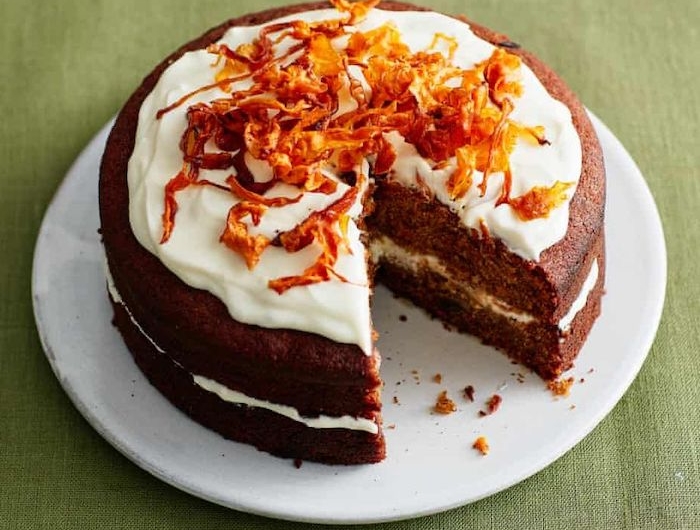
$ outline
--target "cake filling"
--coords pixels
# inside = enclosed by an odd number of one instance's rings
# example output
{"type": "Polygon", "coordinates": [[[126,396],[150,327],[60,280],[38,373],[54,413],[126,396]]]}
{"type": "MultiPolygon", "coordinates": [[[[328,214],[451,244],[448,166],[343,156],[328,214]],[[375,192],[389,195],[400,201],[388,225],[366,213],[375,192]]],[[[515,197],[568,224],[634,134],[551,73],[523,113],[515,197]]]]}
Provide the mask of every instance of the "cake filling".
{"type": "MultiPolygon", "coordinates": [[[[192,138],[186,134],[196,112],[210,120],[210,111],[252,88],[251,76],[241,74],[229,57],[239,57],[272,28],[297,21],[290,29],[340,20],[344,34],[327,38],[323,32],[309,43],[328,79],[338,62],[323,63],[323,58],[353,55],[347,50],[361,41],[370,55],[385,34],[397,40],[391,50],[406,49],[406,54],[423,53],[427,61],[442,61],[447,67],[428,83],[413,83],[409,90],[421,104],[429,104],[434,86],[450,89],[468,79],[468,71],[481,72],[491,92],[502,89],[509,97],[489,95],[492,107],[485,115],[501,117],[491,124],[492,148],[466,144],[447,156],[418,152],[425,139],[409,138],[386,126],[380,138],[370,137],[383,148],[351,166],[356,178],[366,186],[371,171],[428,193],[454,211],[466,227],[484,229],[525,260],[538,260],[541,252],[561,239],[567,231],[569,201],[577,186],[581,168],[581,144],[566,106],[551,97],[529,68],[500,49],[475,36],[465,22],[433,12],[393,12],[375,9],[341,18],[337,10],[317,10],[291,15],[261,26],[231,28],[212,49],[188,52],[168,67],[141,106],[134,150],[129,163],[130,223],[138,241],[189,286],[207,290],[223,301],[236,321],[268,327],[309,331],[342,343],[357,344],[367,356],[372,353],[366,256],[358,228],[365,188],[358,187],[351,204],[346,200],[356,184],[345,182],[341,169],[344,147],[336,147],[328,163],[305,177],[304,189],[272,178],[287,161],[279,152],[273,168],[257,138],[246,137],[247,147],[225,152],[207,143],[206,163],[198,159],[197,186],[182,170],[189,162],[182,156],[192,138]],[[321,228],[316,227],[289,244],[278,237],[292,232],[313,217],[331,219],[321,228]],[[494,144],[505,145],[506,158],[495,153],[494,144]],[[333,217],[324,214],[345,200],[333,217]],[[494,69],[482,66],[495,58],[494,69]],[[236,158],[235,169],[224,166],[236,158]],[[244,174],[248,188],[239,187],[244,174]]],[[[369,63],[382,70],[382,50],[349,64],[344,84],[338,88],[338,105],[333,114],[323,119],[337,119],[379,96],[369,63]]],[[[299,49],[291,31],[286,37],[279,36],[265,75],[286,75],[299,65],[299,49]]],[[[485,304],[516,320],[530,317],[476,292],[485,304]]],[[[264,112],[291,112],[290,108],[278,102],[264,112]]],[[[308,108],[298,114],[302,120],[318,109],[308,108]]],[[[351,135],[356,145],[361,135],[357,128],[351,135]]],[[[309,135],[307,149],[319,149],[309,135]]],[[[334,146],[345,146],[347,133],[334,146]]],[[[235,116],[235,106],[226,117],[235,116]]],[[[252,65],[256,58],[244,57],[252,65]]],[[[253,97],[263,101],[265,93],[253,97]]]]}
{"type": "MultiPolygon", "coordinates": [[[[526,311],[520,310],[483,290],[457,281],[437,256],[409,252],[386,236],[382,236],[372,240],[370,250],[373,261],[379,263],[384,260],[391,262],[403,268],[412,271],[417,277],[422,272],[428,271],[443,277],[447,286],[453,286],[452,290],[459,293],[460,297],[477,306],[514,321],[520,324],[527,324],[537,321],[535,317],[526,311]]],[[[568,330],[577,314],[585,307],[589,295],[597,283],[599,269],[597,259],[595,259],[577,297],[573,302],[565,316],[561,318],[558,324],[559,329],[564,332],[568,330]]]]}
{"type": "Polygon", "coordinates": [[[599,268],[597,259],[595,259],[592,264],[589,272],[576,299],[575,299],[566,315],[560,320],[558,325],[561,331],[567,331],[570,327],[575,317],[585,306],[587,302],[589,294],[592,292],[598,280],[599,268]]]}
{"type": "Polygon", "coordinates": [[[387,261],[392,262],[401,267],[410,270],[417,276],[426,270],[442,276],[447,284],[453,286],[453,290],[460,293],[461,297],[465,297],[475,304],[501,316],[505,317],[522,324],[527,324],[536,320],[534,316],[525,311],[520,310],[481,289],[457,281],[437,256],[409,252],[386,236],[382,236],[372,241],[370,247],[372,258],[375,262],[387,261]]]}
{"type": "MultiPolygon", "coordinates": [[[[309,427],[319,429],[329,429],[333,428],[364,431],[374,434],[378,433],[379,427],[375,421],[365,418],[356,418],[348,415],[337,417],[322,415],[315,417],[304,417],[293,407],[255,398],[231,389],[212,379],[203,376],[190,373],[194,384],[207,391],[216,394],[220,399],[233,404],[264,409],[304,424],[309,427]]],[[[124,302],[114,283],[111,273],[105,261],[105,273],[109,295],[113,302],[122,306],[133,324],[137,329],[152,345],[160,354],[167,355],[165,351],[149,336],[138,322],[124,302]]],[[[178,362],[171,358],[171,362],[184,369],[178,362]]]]}
{"type": "Polygon", "coordinates": [[[373,434],[378,433],[378,426],[374,421],[364,418],[355,418],[351,416],[333,417],[323,415],[313,418],[301,416],[295,408],[285,405],[276,404],[250,397],[229,388],[211,379],[198,375],[193,375],[193,382],[205,390],[214,393],[226,402],[255,407],[262,408],[284,416],[313,428],[323,429],[330,428],[337,428],[366,431],[373,434]]]}

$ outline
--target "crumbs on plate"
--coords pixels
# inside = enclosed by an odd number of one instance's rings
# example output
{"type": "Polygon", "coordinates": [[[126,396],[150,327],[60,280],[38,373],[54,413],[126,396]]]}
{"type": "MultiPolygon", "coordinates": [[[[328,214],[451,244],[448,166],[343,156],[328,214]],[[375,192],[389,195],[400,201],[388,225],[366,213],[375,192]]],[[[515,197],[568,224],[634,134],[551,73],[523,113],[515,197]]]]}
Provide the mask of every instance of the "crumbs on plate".
{"type": "Polygon", "coordinates": [[[493,394],[486,403],[487,408],[486,411],[482,410],[479,411],[479,416],[483,417],[495,413],[498,409],[503,400],[499,394],[493,394]]]}
{"type": "Polygon", "coordinates": [[[435,404],[433,408],[434,412],[445,415],[450,414],[457,410],[456,403],[447,396],[447,391],[443,390],[438,396],[435,404]]]}
{"type": "Polygon", "coordinates": [[[473,402],[474,400],[475,390],[473,386],[469,385],[464,388],[463,392],[464,396],[468,401],[473,402]]]}
{"type": "Polygon", "coordinates": [[[560,379],[547,382],[547,387],[552,393],[556,397],[568,397],[570,393],[574,381],[574,377],[570,377],[566,379],[560,379]]]}

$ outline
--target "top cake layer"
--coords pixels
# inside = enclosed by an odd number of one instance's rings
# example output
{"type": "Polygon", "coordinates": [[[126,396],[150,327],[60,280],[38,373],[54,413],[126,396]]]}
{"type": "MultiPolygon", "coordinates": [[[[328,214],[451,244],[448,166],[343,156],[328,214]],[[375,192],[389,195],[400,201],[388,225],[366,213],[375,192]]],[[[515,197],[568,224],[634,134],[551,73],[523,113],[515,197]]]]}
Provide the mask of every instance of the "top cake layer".
{"type": "MultiPolygon", "coordinates": [[[[230,191],[228,179],[237,169],[199,169],[198,180],[216,184],[189,186],[176,193],[177,215],[166,242],[164,236],[164,190],[184,167],[181,140],[188,127],[188,110],[198,103],[207,106],[252,86],[250,76],[228,85],[217,84],[228,64],[204,49],[186,53],[167,68],[141,107],[135,144],[128,171],[131,226],[139,242],[188,285],[207,290],[222,300],[235,320],[266,327],[295,329],[316,333],[344,343],[357,344],[367,353],[371,352],[371,330],[365,254],[355,220],[361,215],[363,193],[377,156],[374,152],[354,163],[358,192],[343,213],[347,220],[336,219],[332,229],[349,248],[340,250],[329,279],[280,291],[270,288],[271,281],[300,275],[315,263],[324,247],[317,241],[295,252],[270,244],[258,255],[253,267],[243,254],[234,252],[220,240],[232,208],[245,198],[230,191]]],[[[397,130],[385,127],[381,134],[397,155],[386,176],[410,186],[424,188],[458,215],[466,227],[486,230],[526,260],[537,260],[542,252],[565,236],[568,223],[568,206],[581,172],[581,144],[566,106],[551,97],[524,63],[502,79],[517,82],[523,89],[508,99],[514,104],[507,117],[513,123],[536,132],[516,136],[514,148],[509,154],[510,198],[524,197],[532,190],[546,190],[566,182],[563,200],[544,215],[525,221],[511,204],[503,201],[505,171],[492,171],[483,187],[484,171],[472,167],[469,186],[455,194],[453,175],[463,169],[464,159],[479,154],[465,150],[438,161],[424,155],[397,130]]],[[[390,23],[413,54],[423,51],[440,53],[457,72],[470,71],[493,56],[497,48],[475,36],[466,23],[434,12],[390,11],[372,9],[364,20],[343,27],[346,33],[369,32],[390,23]]],[[[313,212],[320,212],[348,196],[352,184],[341,179],[342,169],[331,156],[320,168],[324,177],[335,184],[335,190],[305,190],[298,201],[265,209],[257,225],[252,214],[238,218],[250,236],[272,240],[302,223],[313,212]]],[[[298,19],[310,25],[318,21],[348,19],[336,10],[313,10],[278,19],[262,26],[230,28],[217,43],[233,50],[258,38],[263,28],[298,19]]],[[[350,76],[359,82],[367,102],[372,99],[372,80],[366,79],[368,57],[360,65],[347,67],[345,88],[338,92],[339,104],[331,118],[336,119],[357,109],[359,102],[350,94],[350,76]]],[[[270,162],[243,153],[244,168],[258,184],[274,178],[270,162]]],[[[263,194],[267,199],[300,196],[299,188],[281,180],[263,194]]],[[[275,52],[278,58],[300,41],[288,37],[277,44],[275,52]]],[[[340,35],[329,40],[336,52],[345,54],[349,39],[340,35]]],[[[456,74],[443,85],[457,89],[462,74],[456,74]]],[[[296,54],[280,61],[283,68],[295,62],[296,54]]],[[[206,152],[222,152],[215,145],[207,145],[206,152]]],[[[413,87],[418,98],[422,87],[417,81],[413,87]]]]}

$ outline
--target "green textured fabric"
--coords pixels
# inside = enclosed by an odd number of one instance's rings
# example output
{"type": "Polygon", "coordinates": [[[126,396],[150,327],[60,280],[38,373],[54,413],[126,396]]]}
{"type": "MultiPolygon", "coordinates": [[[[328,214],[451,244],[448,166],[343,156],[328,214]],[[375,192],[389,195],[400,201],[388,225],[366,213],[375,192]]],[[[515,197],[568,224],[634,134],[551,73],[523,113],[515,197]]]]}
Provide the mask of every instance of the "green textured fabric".
{"type": "MultiPolygon", "coordinates": [[[[700,3],[695,0],[677,0],[670,5],[652,0],[558,0],[480,1],[426,0],[422,3],[447,13],[462,13],[506,34],[541,56],[569,82],[584,102],[615,132],[641,167],[660,209],[668,248],[669,277],[665,311],[655,343],[638,378],[611,414],[581,443],[550,467],[512,488],[484,500],[434,516],[388,524],[387,528],[417,529],[438,528],[667,528],[700,528],[700,324],[700,282],[698,272],[700,185],[700,107],[696,93],[700,61],[700,3]]],[[[283,0],[253,2],[170,0],[73,0],[34,2],[3,0],[0,4],[0,161],[0,435],[0,528],[26,529],[135,528],[299,528],[306,526],[252,516],[210,504],[160,482],[118,453],[83,420],[54,377],[39,344],[32,313],[30,286],[33,246],[44,210],[69,166],[85,144],[116,111],[147,71],[169,51],[224,19],[250,11],[284,4],[283,0]]]]}

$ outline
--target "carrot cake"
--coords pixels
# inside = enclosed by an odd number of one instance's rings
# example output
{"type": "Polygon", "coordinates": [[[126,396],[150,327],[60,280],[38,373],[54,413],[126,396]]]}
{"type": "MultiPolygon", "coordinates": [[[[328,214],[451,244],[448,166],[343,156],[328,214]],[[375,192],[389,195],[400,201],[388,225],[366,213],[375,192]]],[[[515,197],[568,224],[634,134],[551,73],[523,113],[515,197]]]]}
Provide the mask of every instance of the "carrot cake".
{"type": "Polygon", "coordinates": [[[603,224],[605,180],[601,149],[585,110],[565,84],[541,62],[506,37],[464,19],[397,2],[331,0],[261,12],[230,20],[177,50],[150,73],[120,111],[103,155],[99,188],[101,224],[114,321],[141,370],[161,393],[195,420],[229,438],[280,456],[336,464],[376,463],[386,456],[381,423],[380,353],[376,349],[370,307],[374,282],[380,282],[457,330],[472,333],[550,381],[571,366],[600,311],[605,265],[603,224]]]}

